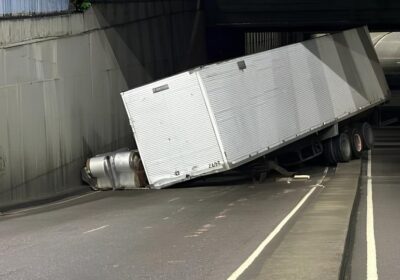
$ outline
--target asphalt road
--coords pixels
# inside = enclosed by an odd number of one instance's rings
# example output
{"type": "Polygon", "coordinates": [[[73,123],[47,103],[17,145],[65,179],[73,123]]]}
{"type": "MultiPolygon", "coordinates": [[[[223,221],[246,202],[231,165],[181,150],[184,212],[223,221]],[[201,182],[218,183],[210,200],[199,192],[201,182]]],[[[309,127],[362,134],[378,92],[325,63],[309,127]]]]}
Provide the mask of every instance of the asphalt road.
{"type": "Polygon", "coordinates": [[[376,260],[377,274],[380,280],[386,279],[389,280],[400,279],[400,198],[400,128],[387,128],[376,131],[376,144],[371,154],[371,167],[373,211],[375,242],[366,236],[367,221],[366,223],[367,211],[367,164],[368,158],[364,159],[363,168],[363,178],[361,186],[361,196],[356,226],[353,254],[349,278],[354,279],[373,279],[366,274],[376,260]],[[376,252],[376,256],[368,250],[368,242],[370,242],[370,246],[374,245],[376,252]]]}
{"type": "MultiPolygon", "coordinates": [[[[312,179],[306,182],[289,182],[272,178],[261,184],[254,184],[250,181],[243,181],[237,184],[230,183],[226,185],[168,189],[159,191],[149,190],[93,193],[67,201],[11,214],[0,217],[0,279],[135,279],[225,279],[242,264],[245,260],[305,195],[323,175],[324,167],[313,167],[305,171],[312,179]]],[[[285,228],[278,234],[285,235],[285,228]]]]}

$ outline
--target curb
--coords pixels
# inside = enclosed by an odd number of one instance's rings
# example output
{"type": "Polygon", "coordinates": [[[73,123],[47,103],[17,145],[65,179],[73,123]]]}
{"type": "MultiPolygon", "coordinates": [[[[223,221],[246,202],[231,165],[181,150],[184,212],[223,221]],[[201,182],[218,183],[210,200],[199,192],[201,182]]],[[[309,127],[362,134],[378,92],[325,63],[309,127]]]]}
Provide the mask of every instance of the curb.
{"type": "Polygon", "coordinates": [[[78,186],[80,187],[75,187],[69,190],[61,192],[56,194],[48,195],[37,198],[30,200],[21,201],[4,204],[0,205],[0,215],[5,214],[10,211],[13,210],[31,207],[49,203],[57,201],[73,196],[83,194],[91,191],[90,190],[89,188],[85,186],[78,186]]]}
{"type": "Polygon", "coordinates": [[[351,278],[351,264],[356,228],[357,217],[361,196],[361,188],[363,177],[364,166],[365,152],[361,159],[360,170],[358,182],[357,189],[351,214],[349,222],[345,245],[343,253],[342,260],[339,277],[340,280],[347,280],[351,278]]]}
{"type": "Polygon", "coordinates": [[[357,213],[357,207],[360,195],[359,190],[361,163],[360,160],[338,165],[333,176],[327,178],[324,186],[306,206],[282,239],[279,245],[269,257],[262,261],[260,272],[257,279],[308,279],[317,280],[322,279],[331,280],[342,279],[346,273],[347,264],[351,258],[351,250],[353,231],[351,227],[357,213]]]}

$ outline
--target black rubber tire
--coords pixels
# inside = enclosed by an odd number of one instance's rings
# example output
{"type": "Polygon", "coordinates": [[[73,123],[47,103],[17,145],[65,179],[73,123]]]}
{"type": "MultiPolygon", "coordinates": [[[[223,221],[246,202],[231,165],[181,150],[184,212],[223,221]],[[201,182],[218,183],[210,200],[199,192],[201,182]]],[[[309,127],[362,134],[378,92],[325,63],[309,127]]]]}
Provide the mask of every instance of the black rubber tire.
{"type": "Polygon", "coordinates": [[[333,145],[339,162],[346,162],[350,161],[352,156],[352,152],[350,140],[349,135],[346,133],[340,133],[339,135],[333,138],[333,145]]]}
{"type": "Polygon", "coordinates": [[[336,165],[338,162],[339,161],[336,153],[334,147],[332,138],[329,139],[323,142],[323,154],[326,161],[328,165],[336,165]]]}
{"type": "Polygon", "coordinates": [[[364,147],[361,135],[358,129],[356,128],[350,128],[347,132],[349,136],[350,144],[351,146],[352,156],[354,159],[358,159],[361,158],[362,152],[364,148],[364,147]]]}
{"type": "Polygon", "coordinates": [[[356,128],[359,130],[360,134],[363,144],[363,149],[365,150],[369,150],[373,147],[374,143],[374,138],[373,131],[369,123],[368,122],[364,122],[356,125],[356,128]]]}

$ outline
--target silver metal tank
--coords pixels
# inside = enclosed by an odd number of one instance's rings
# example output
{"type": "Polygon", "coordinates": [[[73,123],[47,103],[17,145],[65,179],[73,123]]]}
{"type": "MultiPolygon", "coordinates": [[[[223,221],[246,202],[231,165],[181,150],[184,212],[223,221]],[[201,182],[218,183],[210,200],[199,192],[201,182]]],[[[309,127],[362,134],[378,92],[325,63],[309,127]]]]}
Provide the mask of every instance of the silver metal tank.
{"type": "Polygon", "coordinates": [[[380,32],[378,33],[371,33],[371,38],[376,51],[380,62],[384,70],[385,74],[390,75],[400,75],[400,32],[380,32]]]}

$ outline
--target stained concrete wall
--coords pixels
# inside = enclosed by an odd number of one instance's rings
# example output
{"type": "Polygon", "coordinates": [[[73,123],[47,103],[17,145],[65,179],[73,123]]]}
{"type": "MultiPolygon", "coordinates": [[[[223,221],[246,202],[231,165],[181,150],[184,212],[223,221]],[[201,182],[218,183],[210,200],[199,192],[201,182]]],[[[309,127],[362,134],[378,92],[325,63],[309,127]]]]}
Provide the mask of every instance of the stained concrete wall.
{"type": "Polygon", "coordinates": [[[140,3],[120,4],[97,4],[87,13],[44,18],[0,21],[0,207],[83,188],[80,178],[80,170],[89,156],[123,147],[135,147],[125,111],[119,93],[125,90],[205,62],[203,19],[201,12],[197,11],[196,1],[148,1],[140,3]]]}

